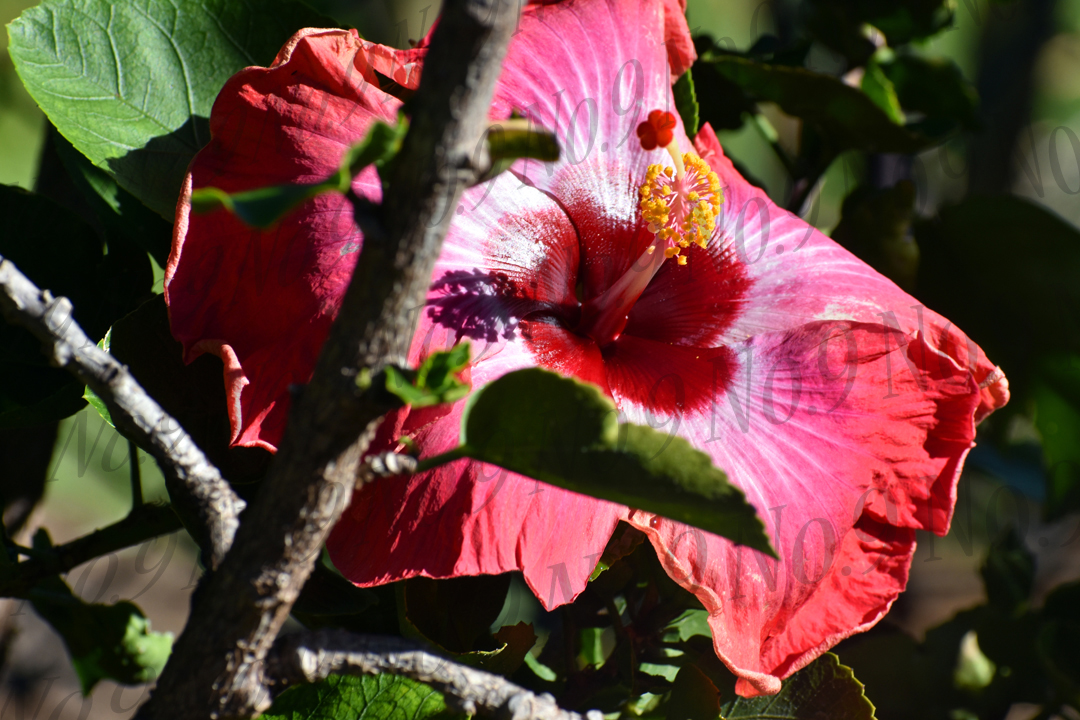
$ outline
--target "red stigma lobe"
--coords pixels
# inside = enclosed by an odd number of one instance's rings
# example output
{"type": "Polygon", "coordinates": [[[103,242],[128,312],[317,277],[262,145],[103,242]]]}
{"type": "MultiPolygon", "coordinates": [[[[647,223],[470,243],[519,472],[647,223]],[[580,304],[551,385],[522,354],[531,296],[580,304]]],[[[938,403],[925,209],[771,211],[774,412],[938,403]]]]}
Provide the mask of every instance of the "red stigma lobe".
{"type": "Polygon", "coordinates": [[[672,113],[656,109],[650,112],[646,121],[639,124],[636,131],[644,150],[652,150],[658,147],[665,147],[673,141],[673,133],[676,126],[676,119],[672,113]]]}

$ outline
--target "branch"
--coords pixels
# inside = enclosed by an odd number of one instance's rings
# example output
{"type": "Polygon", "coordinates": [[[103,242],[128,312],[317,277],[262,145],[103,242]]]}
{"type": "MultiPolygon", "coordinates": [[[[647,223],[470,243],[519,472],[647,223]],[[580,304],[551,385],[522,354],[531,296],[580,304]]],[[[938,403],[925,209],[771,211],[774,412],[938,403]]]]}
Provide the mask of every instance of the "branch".
{"type": "Polygon", "coordinates": [[[166,413],[142,388],[124,366],[89,339],[74,319],[70,301],[63,297],[55,298],[47,290],[43,291],[21,273],[11,261],[0,256],[0,308],[8,322],[25,327],[42,342],[53,365],[67,369],[104,400],[116,426],[158,461],[166,480],[168,490],[180,516],[194,518],[187,528],[202,548],[209,551],[209,567],[214,568],[220,564],[233,539],[244,504],[175,419],[166,413]]]}
{"type": "Polygon", "coordinates": [[[332,674],[373,675],[384,673],[404,676],[428,685],[442,693],[453,710],[472,716],[479,715],[506,720],[601,720],[602,714],[595,709],[583,715],[561,709],[550,694],[537,695],[500,676],[466,666],[432,654],[421,644],[400,638],[363,636],[342,631],[325,630],[316,632],[303,632],[283,637],[274,647],[266,662],[267,678],[280,685],[316,682],[332,674]]]}
{"type": "Polygon", "coordinates": [[[64,573],[94,558],[132,546],[153,538],[173,532],[183,527],[170,505],[145,504],[136,508],[125,518],[111,525],[46,551],[42,557],[36,557],[6,569],[0,587],[0,597],[23,597],[39,582],[47,577],[64,573]]]}
{"type": "Polygon", "coordinates": [[[352,497],[360,462],[384,414],[400,403],[374,382],[363,392],[355,382],[362,368],[375,377],[391,362],[403,364],[445,234],[463,189],[479,177],[475,152],[487,127],[487,117],[502,59],[519,14],[520,0],[447,0],[433,37],[418,90],[410,101],[411,125],[398,156],[384,174],[386,193],[375,218],[363,217],[364,243],[355,271],[309,384],[296,393],[280,448],[221,568],[207,577],[194,597],[192,612],[149,701],[138,711],[138,718],[246,717],[266,709],[269,701],[262,663],[307,579],[329,532],[352,497]]]}

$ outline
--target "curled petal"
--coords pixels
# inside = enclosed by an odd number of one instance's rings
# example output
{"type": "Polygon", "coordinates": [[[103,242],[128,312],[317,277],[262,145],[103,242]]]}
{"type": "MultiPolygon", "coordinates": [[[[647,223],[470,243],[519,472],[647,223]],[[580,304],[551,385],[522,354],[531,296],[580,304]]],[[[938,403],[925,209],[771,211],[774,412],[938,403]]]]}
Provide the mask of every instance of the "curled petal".
{"type": "MultiPolygon", "coordinates": [[[[325,195],[310,201],[269,230],[254,230],[224,211],[194,216],[190,208],[191,189],[212,185],[232,193],[270,185],[320,181],[336,170],[347,147],[362,138],[374,120],[394,121],[401,101],[379,90],[379,74],[394,78],[404,87],[415,87],[422,50],[396,51],[361,40],[355,31],[306,29],[291,37],[270,68],[246,68],[228,81],[216,100],[211,116],[212,141],[194,158],[178,204],[172,250],[164,279],[173,335],[184,344],[186,360],[209,351],[224,361],[233,444],[274,449],[283,431],[289,400],[288,386],[307,381],[354,267],[363,238],[353,223],[351,206],[342,196],[325,195]]],[[[359,194],[378,201],[381,189],[374,168],[369,168],[356,177],[352,188],[359,194]]]]}

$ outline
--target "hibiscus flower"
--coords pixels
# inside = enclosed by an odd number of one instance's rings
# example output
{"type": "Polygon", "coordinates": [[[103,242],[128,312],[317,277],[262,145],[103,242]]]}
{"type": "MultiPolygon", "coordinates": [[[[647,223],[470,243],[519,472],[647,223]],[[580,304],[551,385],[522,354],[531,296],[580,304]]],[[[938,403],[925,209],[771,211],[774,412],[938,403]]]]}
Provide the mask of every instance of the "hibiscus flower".
{"type": "MultiPolygon", "coordinates": [[[[975,435],[975,423],[1008,400],[1005,377],[959,330],[746,182],[734,169],[707,124],[691,142],[673,108],[672,83],[694,59],[685,20],[676,0],[570,0],[526,9],[505,61],[490,117],[507,119],[515,110],[557,133],[564,155],[556,164],[520,161],[493,181],[467,191],[439,258],[409,361],[466,340],[474,345],[470,379],[475,388],[515,369],[540,366],[595,383],[616,402],[625,420],[677,433],[711,456],[765,518],[779,561],[665,518],[549,486],[464,459],[412,477],[381,480],[359,491],[328,542],[333,562],[354,583],[368,586],[415,576],[440,578],[519,571],[547,609],[570,601],[581,591],[619,520],[647,534],[667,572],[708,608],[716,653],[737,676],[740,694],[776,693],[785,678],[846,637],[876,624],[905,586],[918,528],[945,534],[953,512],[957,478],[975,435]]],[[[191,215],[190,190],[211,185],[233,192],[277,183],[318,181],[335,170],[344,152],[377,119],[392,121],[402,103],[379,88],[415,89],[425,50],[392,51],[340,30],[301,30],[268,68],[248,68],[229,81],[214,104],[211,142],[193,161],[178,212],[166,284],[172,327],[190,359],[209,351],[223,359],[234,444],[275,448],[285,426],[290,384],[307,382],[363,242],[343,197],[319,196],[269,231],[253,230],[227,214],[191,215]]],[[[428,457],[456,446],[463,402],[448,406],[398,411],[387,417],[370,452],[393,450],[407,437],[428,457]]],[[[355,178],[354,191],[378,202],[379,180],[371,168],[355,178]]]]}

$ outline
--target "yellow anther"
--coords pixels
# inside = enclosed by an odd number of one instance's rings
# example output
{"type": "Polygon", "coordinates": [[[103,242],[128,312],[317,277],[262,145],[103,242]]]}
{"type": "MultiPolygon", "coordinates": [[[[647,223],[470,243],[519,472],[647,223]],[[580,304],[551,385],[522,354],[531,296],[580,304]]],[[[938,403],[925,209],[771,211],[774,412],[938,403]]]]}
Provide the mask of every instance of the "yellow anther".
{"type": "Polygon", "coordinates": [[[641,187],[639,208],[650,232],[654,233],[661,242],[667,258],[677,257],[680,266],[688,260],[679,250],[694,244],[704,249],[714,231],[723,199],[719,178],[702,158],[692,153],[682,154],[679,170],[654,164],[648,167],[644,183],[641,187]]]}

